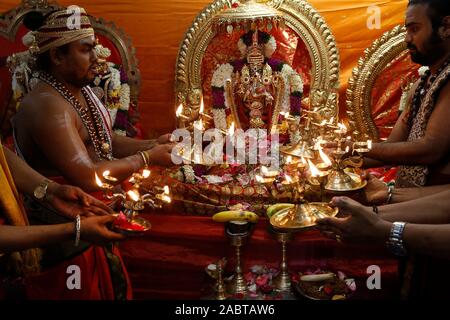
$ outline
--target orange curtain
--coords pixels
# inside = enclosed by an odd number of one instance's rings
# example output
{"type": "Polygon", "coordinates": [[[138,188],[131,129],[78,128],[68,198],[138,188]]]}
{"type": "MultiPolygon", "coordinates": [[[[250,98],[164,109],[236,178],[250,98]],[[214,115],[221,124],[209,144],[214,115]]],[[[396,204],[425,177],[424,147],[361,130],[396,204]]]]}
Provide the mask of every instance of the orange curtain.
{"type": "MultiPolygon", "coordinates": [[[[142,122],[148,136],[170,131],[175,127],[174,104],[174,76],[175,64],[179,46],[186,32],[199,12],[213,0],[124,0],[116,1],[106,0],[102,1],[82,0],[76,0],[76,4],[85,8],[88,13],[114,22],[130,36],[136,49],[140,69],[142,76],[142,83],[139,107],[142,117],[142,122]]],[[[311,5],[323,16],[335,36],[340,52],[341,62],[340,97],[341,115],[345,116],[345,93],[351,72],[365,48],[383,33],[404,22],[404,16],[407,0],[369,0],[365,1],[343,0],[310,0],[311,5]],[[381,12],[380,29],[368,29],[368,23],[371,19],[373,12],[368,9],[372,6],[377,6],[381,12]]],[[[21,1],[13,0],[1,0],[0,5],[0,12],[4,12],[18,5],[21,1]]],[[[60,4],[68,6],[74,4],[73,0],[57,0],[60,4]]]]}

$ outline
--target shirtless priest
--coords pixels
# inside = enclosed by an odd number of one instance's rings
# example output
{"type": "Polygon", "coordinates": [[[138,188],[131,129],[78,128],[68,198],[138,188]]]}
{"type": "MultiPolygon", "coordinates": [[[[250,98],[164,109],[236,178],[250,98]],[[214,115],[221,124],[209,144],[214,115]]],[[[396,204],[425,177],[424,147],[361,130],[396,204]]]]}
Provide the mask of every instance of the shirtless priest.
{"type": "Polygon", "coordinates": [[[15,133],[16,148],[29,165],[46,176],[61,176],[69,183],[80,187],[86,191],[94,191],[99,188],[95,183],[95,173],[110,170],[112,175],[121,181],[144,166],[146,162],[161,165],[171,165],[171,145],[169,139],[170,135],[161,136],[158,140],[139,140],[117,135],[111,130],[112,125],[107,111],[88,85],[97,75],[98,60],[94,49],[96,44],[94,31],[84,10],[81,9],[81,24],[79,29],[69,29],[66,22],[69,17],[65,9],[43,17],[36,13],[29,14],[24,21],[25,25],[32,30],[32,34],[36,40],[33,46],[36,58],[36,66],[33,74],[40,80],[33,89],[23,100],[13,122],[15,133]]]}

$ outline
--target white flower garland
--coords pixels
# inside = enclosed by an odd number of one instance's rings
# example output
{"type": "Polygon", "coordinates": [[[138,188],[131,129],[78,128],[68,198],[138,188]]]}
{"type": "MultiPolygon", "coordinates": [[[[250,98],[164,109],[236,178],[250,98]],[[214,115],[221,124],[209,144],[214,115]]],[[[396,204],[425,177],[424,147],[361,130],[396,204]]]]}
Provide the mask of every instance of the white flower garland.
{"type": "MultiPolygon", "coordinates": [[[[290,139],[291,144],[294,145],[298,143],[301,137],[300,130],[297,130],[297,131],[289,133],[290,139]]],[[[295,119],[297,124],[301,123],[300,122],[300,116],[294,116],[295,119]]]]}
{"type": "Polygon", "coordinates": [[[114,64],[109,62],[108,61],[108,65],[110,72],[111,76],[110,78],[110,82],[108,86],[109,88],[107,89],[112,90],[116,90],[120,89],[121,85],[120,76],[120,72],[118,69],[114,68],[114,64]]]}
{"type": "Polygon", "coordinates": [[[125,83],[121,85],[119,95],[120,98],[119,103],[120,103],[119,108],[121,110],[127,111],[129,110],[130,100],[130,86],[126,83],[125,83]]]}
{"type": "Polygon", "coordinates": [[[281,111],[284,112],[290,112],[290,96],[291,92],[299,92],[303,93],[303,82],[300,76],[288,64],[284,64],[281,71],[281,75],[285,83],[285,91],[283,95],[281,111]]]}
{"type": "Polygon", "coordinates": [[[232,74],[234,69],[232,65],[228,63],[227,63],[220,65],[218,69],[214,72],[211,82],[212,87],[224,87],[227,79],[231,79],[232,74]]]}
{"type": "Polygon", "coordinates": [[[225,109],[212,109],[213,116],[214,120],[214,124],[216,128],[223,130],[227,130],[226,112],[225,109]]]}
{"type": "Polygon", "coordinates": [[[419,68],[418,71],[419,76],[423,77],[422,76],[429,70],[429,67],[425,66],[423,66],[419,68]]]}

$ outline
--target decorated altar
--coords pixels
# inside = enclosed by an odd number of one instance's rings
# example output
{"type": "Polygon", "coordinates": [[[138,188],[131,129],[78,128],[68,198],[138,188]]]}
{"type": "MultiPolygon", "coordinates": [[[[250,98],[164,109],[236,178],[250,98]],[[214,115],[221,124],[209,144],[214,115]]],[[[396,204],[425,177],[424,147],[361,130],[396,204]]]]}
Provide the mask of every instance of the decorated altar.
{"type": "MultiPolygon", "coordinates": [[[[342,243],[324,237],[314,230],[296,226],[300,215],[305,213],[305,202],[326,202],[334,192],[359,192],[365,185],[359,174],[360,157],[370,148],[369,141],[387,137],[397,117],[402,94],[416,77],[416,71],[406,55],[400,53],[399,40],[404,30],[396,28],[375,44],[353,74],[347,97],[343,88],[350,72],[348,64],[343,76],[341,50],[349,50],[335,40],[335,33],[322,16],[324,9],[316,11],[314,1],[257,1],[265,8],[252,24],[252,15],[228,20],[226,10],[241,10],[248,1],[202,1],[202,11],[190,14],[189,27],[180,44],[175,67],[175,96],[166,97],[162,92],[169,87],[167,77],[172,73],[174,56],[160,68],[148,65],[152,55],[143,44],[141,35],[134,33],[133,41],[141,46],[139,67],[146,72],[139,108],[143,113],[144,133],[174,129],[174,124],[193,135],[196,128],[203,133],[212,128],[219,129],[226,140],[238,129],[263,129],[280,132],[281,152],[280,167],[275,175],[265,174],[262,165],[243,165],[225,160],[223,164],[212,166],[181,154],[190,161],[168,169],[151,167],[151,177],[141,185],[145,188],[170,186],[171,205],[164,204],[163,210],[147,210],[141,215],[153,225],[142,237],[130,238],[121,245],[137,299],[201,299],[211,294],[215,282],[204,269],[224,257],[228,258],[227,273],[233,273],[236,262],[235,252],[226,233],[226,225],[212,221],[212,217],[220,211],[252,211],[259,217],[241,250],[242,268],[244,275],[255,265],[265,265],[279,272],[282,259],[282,245],[271,230],[273,223],[266,210],[272,205],[287,202],[304,209],[283,213],[296,232],[292,240],[286,244],[290,274],[320,270],[339,271],[357,279],[356,299],[396,299],[399,286],[397,275],[397,261],[382,249],[342,243]],[[370,275],[368,266],[380,266],[382,290],[369,290],[365,282],[370,275]],[[343,143],[348,134],[357,152],[349,156],[343,143]],[[326,186],[322,178],[331,174],[336,184],[326,186]],[[337,142],[335,150],[324,150],[325,142],[337,142]],[[397,41],[394,49],[383,47],[393,37],[397,41]],[[150,76],[159,79],[157,88],[152,87],[150,76]],[[375,67],[381,70],[378,74],[370,73],[375,67]]],[[[122,134],[126,132],[130,118],[120,121],[128,103],[122,104],[127,91],[118,87],[130,83],[131,108],[137,103],[140,75],[131,45],[109,39],[112,34],[100,35],[100,42],[111,51],[104,51],[106,78],[97,80],[93,85],[109,107],[122,134]]],[[[19,29],[16,38],[21,38],[23,31],[19,29]]],[[[178,37],[186,30],[177,30],[178,37]]],[[[155,36],[154,41],[166,42],[155,36]]],[[[124,28],[131,29],[124,20],[124,28]]]]}

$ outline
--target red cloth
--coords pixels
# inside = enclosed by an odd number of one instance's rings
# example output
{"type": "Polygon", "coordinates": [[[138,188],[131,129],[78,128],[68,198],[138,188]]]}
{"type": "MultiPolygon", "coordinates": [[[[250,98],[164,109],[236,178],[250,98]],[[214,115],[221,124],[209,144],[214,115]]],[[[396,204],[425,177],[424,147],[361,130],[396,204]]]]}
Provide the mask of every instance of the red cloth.
{"type": "MultiPolygon", "coordinates": [[[[25,285],[27,298],[33,300],[115,300],[114,289],[111,280],[111,276],[106,258],[104,249],[97,246],[90,246],[84,253],[77,256],[69,261],[65,261],[52,268],[46,270],[35,276],[25,278],[25,285]],[[76,265],[80,268],[81,282],[81,289],[68,290],[66,280],[72,275],[67,273],[67,268],[72,265],[76,265]]],[[[132,299],[130,285],[128,289],[127,299],[132,299]]],[[[128,283],[129,285],[129,280],[127,274],[125,274],[128,283]]],[[[117,247],[115,250],[118,253],[117,247]]]]}
{"type": "MultiPolygon", "coordinates": [[[[188,216],[170,213],[159,212],[141,215],[151,221],[152,227],[142,238],[130,238],[121,245],[122,255],[130,275],[135,299],[198,299],[204,296],[204,291],[213,283],[206,274],[205,267],[225,256],[229,262],[227,267],[230,271],[234,266],[234,250],[230,247],[228,239],[224,234],[224,224],[213,222],[210,217],[188,216]]],[[[397,260],[390,256],[384,248],[377,248],[370,246],[343,244],[323,237],[316,231],[308,231],[303,233],[298,233],[294,241],[288,245],[288,264],[291,271],[296,272],[319,267],[335,271],[340,270],[358,279],[358,297],[373,299],[396,298],[399,290],[398,285],[397,260]],[[382,290],[370,290],[366,289],[367,269],[370,265],[378,265],[381,269],[381,280],[382,290]]],[[[246,273],[251,265],[262,264],[277,268],[281,258],[281,245],[268,232],[268,219],[260,219],[248,242],[242,250],[243,269],[246,273]]]]}

